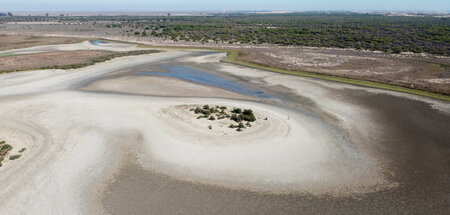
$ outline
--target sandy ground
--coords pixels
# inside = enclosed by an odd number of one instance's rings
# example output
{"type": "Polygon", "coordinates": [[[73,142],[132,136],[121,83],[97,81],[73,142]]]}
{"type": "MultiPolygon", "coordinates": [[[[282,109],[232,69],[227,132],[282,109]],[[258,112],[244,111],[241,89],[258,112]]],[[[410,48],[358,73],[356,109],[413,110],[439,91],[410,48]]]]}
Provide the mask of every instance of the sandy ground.
{"type": "Polygon", "coordinates": [[[19,55],[23,54],[44,53],[48,52],[67,51],[90,50],[116,51],[126,52],[124,51],[143,50],[135,45],[130,44],[114,43],[103,43],[95,45],[88,41],[84,41],[79,43],[73,44],[67,44],[47,45],[16,49],[10,50],[0,51],[0,55],[19,55]]]}
{"type": "MultiPolygon", "coordinates": [[[[442,141],[449,138],[446,130],[450,115],[448,103],[412,96],[408,99],[402,94],[288,76],[219,63],[220,55],[194,57],[192,51],[170,51],[162,53],[119,58],[89,67],[68,71],[42,71],[0,75],[0,135],[13,145],[26,144],[29,149],[19,160],[9,163],[7,168],[0,168],[0,183],[9,185],[0,190],[0,214],[90,214],[94,213],[131,214],[183,214],[183,209],[204,214],[225,213],[231,207],[232,214],[271,213],[265,205],[251,204],[241,207],[230,199],[240,197],[242,202],[250,201],[253,197],[242,197],[246,192],[269,196],[267,207],[278,201],[273,195],[296,201],[297,197],[332,199],[355,197],[354,201],[365,202],[365,196],[385,192],[385,198],[408,183],[409,166],[403,164],[410,156],[396,156],[398,152],[409,154],[409,150],[392,149],[412,142],[405,135],[403,143],[393,130],[403,134],[412,131],[395,124],[411,118],[391,120],[386,119],[389,105],[399,105],[395,109],[408,108],[410,103],[425,110],[431,130],[422,130],[421,136],[430,138],[427,146],[439,154],[430,165],[442,167],[444,171],[430,172],[427,176],[445,186],[447,167],[445,152],[438,147],[449,147],[442,141]],[[216,68],[217,72],[253,80],[248,83],[259,84],[275,91],[280,90],[295,102],[249,100],[225,90],[168,78],[133,76],[130,68],[152,66],[161,62],[177,62],[194,66],[216,68]],[[189,118],[180,105],[200,105],[204,104],[232,106],[253,109],[259,119],[255,126],[242,132],[226,132],[218,126],[208,129],[209,121],[189,118]],[[194,200],[203,195],[210,197],[210,204],[199,204],[194,200]],[[161,202],[164,198],[177,199],[181,196],[187,197],[172,205],[161,202]],[[378,107],[376,98],[395,100],[378,107]],[[230,193],[226,197],[217,190],[212,193],[211,188],[220,188],[230,193]],[[195,192],[186,191],[192,184],[199,187],[195,192]]],[[[423,187],[433,192],[427,196],[435,201],[434,211],[443,211],[441,198],[432,195],[440,193],[423,187]]],[[[378,212],[391,209],[386,201],[380,203],[378,212]]],[[[300,201],[288,214],[298,214],[302,206],[300,201]]],[[[343,204],[339,210],[343,213],[353,207],[343,204]]],[[[416,204],[422,210],[430,203],[416,204]]],[[[321,208],[320,201],[310,207],[321,208]]],[[[398,211],[410,211],[399,206],[398,211]]],[[[332,207],[338,207],[336,202],[331,202],[332,207]]]]}
{"type": "Polygon", "coordinates": [[[112,54],[112,52],[102,51],[81,50],[79,51],[70,51],[60,52],[40,53],[32,54],[13,56],[6,56],[0,58],[0,71],[14,71],[27,70],[31,69],[49,67],[82,64],[87,64],[93,59],[110,55],[112,54]]]}

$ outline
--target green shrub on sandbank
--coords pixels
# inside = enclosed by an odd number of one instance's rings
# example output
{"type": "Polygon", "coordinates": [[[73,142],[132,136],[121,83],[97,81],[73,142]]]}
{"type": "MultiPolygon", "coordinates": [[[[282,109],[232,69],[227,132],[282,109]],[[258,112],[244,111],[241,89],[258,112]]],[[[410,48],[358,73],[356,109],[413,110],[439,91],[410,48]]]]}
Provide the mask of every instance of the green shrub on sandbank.
{"type": "Polygon", "coordinates": [[[197,119],[201,119],[204,118],[212,121],[217,120],[222,120],[228,118],[233,121],[238,125],[230,124],[229,128],[237,128],[236,131],[241,131],[247,127],[251,127],[252,126],[250,122],[256,121],[256,117],[251,109],[246,109],[242,110],[241,108],[234,108],[230,110],[225,106],[218,106],[202,105],[204,106],[189,109],[189,111],[193,112],[198,115],[197,119]]]}

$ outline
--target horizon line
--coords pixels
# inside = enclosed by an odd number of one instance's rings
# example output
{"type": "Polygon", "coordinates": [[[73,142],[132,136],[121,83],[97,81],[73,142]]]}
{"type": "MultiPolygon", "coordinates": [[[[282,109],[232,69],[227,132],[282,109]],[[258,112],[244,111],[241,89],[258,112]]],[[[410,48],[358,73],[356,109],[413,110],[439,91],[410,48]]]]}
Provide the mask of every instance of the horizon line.
{"type": "Polygon", "coordinates": [[[144,12],[153,13],[163,12],[165,13],[169,12],[174,13],[185,13],[189,12],[193,13],[208,12],[220,13],[227,12],[269,12],[296,13],[319,12],[338,12],[345,13],[343,12],[361,13],[370,12],[368,13],[379,12],[384,12],[386,13],[391,12],[402,13],[400,12],[407,13],[450,13],[450,10],[441,10],[443,11],[435,10],[318,10],[320,9],[314,10],[281,10],[283,9],[277,10],[224,10],[210,9],[208,10],[16,10],[0,11],[1,12],[6,12],[25,13],[29,12],[33,13],[44,12],[55,12],[77,13],[75,12],[84,13],[96,13],[100,12],[104,13],[115,12],[135,12],[140,13],[144,12]]]}

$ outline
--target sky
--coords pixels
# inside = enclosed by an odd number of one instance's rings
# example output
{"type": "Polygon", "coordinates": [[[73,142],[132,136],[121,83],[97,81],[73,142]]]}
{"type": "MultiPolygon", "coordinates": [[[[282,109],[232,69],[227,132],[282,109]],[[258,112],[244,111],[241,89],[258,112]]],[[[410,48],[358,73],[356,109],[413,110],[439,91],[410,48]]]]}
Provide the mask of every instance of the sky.
{"type": "Polygon", "coordinates": [[[182,0],[0,0],[0,11],[92,11],[192,11],[271,11],[275,10],[286,11],[304,11],[327,10],[366,11],[425,11],[450,12],[450,0],[188,0],[190,1],[182,0]]]}

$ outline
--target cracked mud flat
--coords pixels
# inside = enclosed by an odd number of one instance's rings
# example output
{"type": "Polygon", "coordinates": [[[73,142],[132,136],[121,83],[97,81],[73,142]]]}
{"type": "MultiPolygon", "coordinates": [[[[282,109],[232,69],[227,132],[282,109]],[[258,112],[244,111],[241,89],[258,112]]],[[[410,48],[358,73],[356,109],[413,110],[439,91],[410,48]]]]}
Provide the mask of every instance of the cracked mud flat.
{"type": "Polygon", "coordinates": [[[449,191],[449,103],[396,93],[276,74],[224,64],[216,61],[224,56],[191,51],[169,51],[164,53],[120,58],[85,68],[69,71],[49,71],[0,75],[0,128],[19,130],[36,145],[28,154],[0,171],[0,183],[9,185],[0,190],[0,213],[5,214],[37,213],[42,214],[88,214],[97,213],[120,214],[219,214],[380,213],[447,213],[446,196],[449,191]],[[209,122],[186,119],[183,113],[172,108],[181,105],[197,105],[212,104],[252,108],[258,116],[269,118],[251,130],[225,135],[207,127],[209,122]],[[272,93],[269,99],[253,98],[208,85],[201,85],[172,78],[138,75],[143,68],[154,69],[167,64],[188,66],[199,71],[217,74],[236,82],[272,93]]]}

